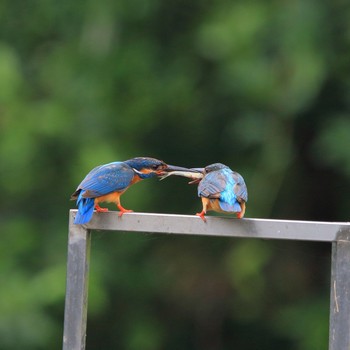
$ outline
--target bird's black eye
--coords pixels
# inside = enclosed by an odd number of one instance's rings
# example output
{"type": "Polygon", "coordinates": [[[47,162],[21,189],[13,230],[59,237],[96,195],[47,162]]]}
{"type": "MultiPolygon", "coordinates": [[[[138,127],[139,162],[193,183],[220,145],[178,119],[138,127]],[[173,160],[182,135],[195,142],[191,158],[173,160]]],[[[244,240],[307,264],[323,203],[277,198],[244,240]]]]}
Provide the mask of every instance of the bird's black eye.
{"type": "Polygon", "coordinates": [[[152,169],[156,170],[157,168],[158,170],[158,165],[152,165],[152,169]]]}

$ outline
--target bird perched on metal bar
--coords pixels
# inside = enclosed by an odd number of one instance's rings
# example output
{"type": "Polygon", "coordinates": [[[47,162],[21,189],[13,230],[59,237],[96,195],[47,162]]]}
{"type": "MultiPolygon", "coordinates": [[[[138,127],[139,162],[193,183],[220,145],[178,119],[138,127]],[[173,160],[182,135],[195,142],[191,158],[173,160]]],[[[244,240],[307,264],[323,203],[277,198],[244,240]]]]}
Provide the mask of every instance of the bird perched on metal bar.
{"type": "Polygon", "coordinates": [[[126,161],[114,162],[107,164],[98,166],[89,172],[71,196],[71,200],[77,200],[78,211],[74,221],[75,224],[84,224],[90,221],[94,208],[99,212],[105,212],[109,209],[98,206],[102,202],[110,202],[115,203],[120,211],[119,216],[132,211],[124,208],[120,202],[120,196],[132,185],[142,180],[156,176],[160,176],[164,174],[164,169],[168,168],[167,164],[160,160],[146,157],[137,157],[126,161]]]}
{"type": "Polygon", "coordinates": [[[225,165],[220,163],[216,163],[207,166],[204,168],[195,168],[189,169],[177,167],[172,167],[162,178],[162,179],[170,175],[184,176],[193,179],[189,184],[198,183],[198,196],[201,197],[203,207],[201,212],[196,214],[206,223],[205,213],[210,210],[222,213],[235,213],[238,218],[243,218],[248,200],[248,191],[244,180],[242,176],[225,165]]]}
{"type": "Polygon", "coordinates": [[[204,221],[206,221],[205,216],[207,210],[212,210],[223,213],[235,213],[239,219],[244,217],[246,207],[246,203],[248,200],[248,191],[244,180],[242,176],[225,165],[220,163],[215,163],[204,168],[204,178],[199,182],[198,189],[198,196],[201,197],[203,208],[201,212],[196,214],[204,221]]]}

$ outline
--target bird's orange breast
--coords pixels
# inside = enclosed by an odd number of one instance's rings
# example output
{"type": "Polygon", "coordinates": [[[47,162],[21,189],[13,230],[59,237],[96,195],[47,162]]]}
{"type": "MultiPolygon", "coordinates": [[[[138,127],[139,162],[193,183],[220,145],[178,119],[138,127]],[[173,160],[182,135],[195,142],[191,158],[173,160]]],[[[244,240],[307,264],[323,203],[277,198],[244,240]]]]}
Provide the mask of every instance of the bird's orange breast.
{"type": "Polygon", "coordinates": [[[238,218],[243,218],[245,213],[246,206],[244,201],[240,202],[241,211],[239,212],[233,212],[235,211],[229,212],[225,211],[221,209],[219,201],[219,199],[209,199],[207,205],[207,210],[212,210],[219,213],[234,213],[236,214],[238,218]]]}
{"type": "Polygon", "coordinates": [[[118,203],[119,201],[119,199],[120,195],[126,190],[124,190],[120,192],[113,192],[106,195],[105,195],[95,198],[95,204],[101,203],[103,202],[114,203],[118,203]]]}
{"type": "Polygon", "coordinates": [[[138,175],[135,175],[129,185],[124,189],[123,190],[114,192],[95,198],[95,203],[97,204],[103,202],[115,203],[119,203],[119,199],[122,194],[132,185],[142,180],[138,175]]]}
{"type": "Polygon", "coordinates": [[[143,179],[138,176],[140,175],[135,174],[132,180],[133,181],[131,181],[129,186],[134,184],[142,180],[143,179]]]}

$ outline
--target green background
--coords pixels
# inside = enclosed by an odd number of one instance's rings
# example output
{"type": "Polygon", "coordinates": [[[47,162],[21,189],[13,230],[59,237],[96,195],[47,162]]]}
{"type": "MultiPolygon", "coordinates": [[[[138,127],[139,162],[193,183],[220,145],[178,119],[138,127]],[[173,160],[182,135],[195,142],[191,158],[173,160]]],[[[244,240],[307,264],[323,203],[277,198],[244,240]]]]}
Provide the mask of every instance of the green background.
{"type": "MultiPolygon", "coordinates": [[[[350,143],[350,11],[346,1],[293,0],[289,1],[124,0],[116,1],[49,0],[33,1],[3,0],[0,4],[0,228],[0,350],[60,349],[62,344],[68,212],[75,204],[68,199],[86,173],[99,164],[141,156],[152,156],[177,165],[195,167],[221,162],[244,175],[250,193],[246,217],[333,221],[349,221],[350,143]]],[[[93,233],[89,298],[87,349],[160,350],[290,349],[301,350],[326,350],[328,345],[329,279],[330,244],[216,238],[172,237],[138,234],[93,233]]],[[[195,189],[182,178],[170,178],[162,182],[152,179],[133,186],[122,198],[123,205],[136,211],[166,213],[193,214],[202,208],[195,189]]]]}

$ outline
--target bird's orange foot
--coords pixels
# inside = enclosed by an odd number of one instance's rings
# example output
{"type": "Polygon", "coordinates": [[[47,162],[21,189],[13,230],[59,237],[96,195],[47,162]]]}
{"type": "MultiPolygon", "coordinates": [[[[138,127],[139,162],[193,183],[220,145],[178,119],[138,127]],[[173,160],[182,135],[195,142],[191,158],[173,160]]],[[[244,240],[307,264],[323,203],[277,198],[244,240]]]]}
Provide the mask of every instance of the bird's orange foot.
{"type": "Polygon", "coordinates": [[[120,216],[121,218],[124,213],[129,213],[133,212],[133,210],[129,210],[124,208],[120,205],[117,205],[119,210],[121,211],[118,213],[119,218],[120,216]]]}
{"type": "Polygon", "coordinates": [[[244,214],[242,211],[241,212],[237,212],[236,215],[237,219],[239,219],[243,218],[244,214]]]}
{"type": "Polygon", "coordinates": [[[204,222],[208,222],[207,221],[205,217],[206,212],[203,211],[199,213],[196,213],[196,216],[199,216],[204,222]]]}
{"type": "Polygon", "coordinates": [[[95,206],[96,211],[99,212],[108,212],[108,208],[104,208],[100,207],[97,203],[95,206]]]}
{"type": "Polygon", "coordinates": [[[134,211],[132,210],[123,209],[125,210],[121,210],[118,214],[119,217],[123,217],[121,216],[125,213],[130,213],[134,211]]]}

